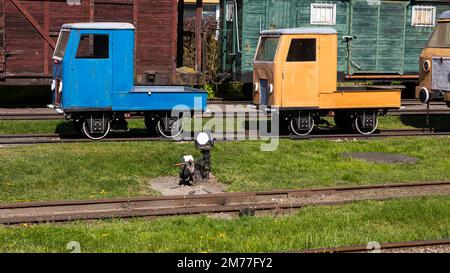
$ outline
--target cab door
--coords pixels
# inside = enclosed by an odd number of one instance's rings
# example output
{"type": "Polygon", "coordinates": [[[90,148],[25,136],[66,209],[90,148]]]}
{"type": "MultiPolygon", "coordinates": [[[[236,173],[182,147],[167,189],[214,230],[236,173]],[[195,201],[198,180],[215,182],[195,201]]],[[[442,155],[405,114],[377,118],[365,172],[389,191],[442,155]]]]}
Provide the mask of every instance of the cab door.
{"type": "Polygon", "coordinates": [[[112,84],[113,80],[112,63],[112,33],[107,31],[95,30],[80,30],[76,36],[77,44],[74,57],[71,62],[69,74],[71,105],[96,110],[106,110],[111,108],[112,104],[112,84]]]}
{"type": "Polygon", "coordinates": [[[286,53],[282,58],[282,107],[307,108],[314,108],[318,107],[318,88],[319,84],[318,45],[319,44],[318,37],[307,36],[301,37],[294,37],[287,40],[284,48],[286,53]]]}

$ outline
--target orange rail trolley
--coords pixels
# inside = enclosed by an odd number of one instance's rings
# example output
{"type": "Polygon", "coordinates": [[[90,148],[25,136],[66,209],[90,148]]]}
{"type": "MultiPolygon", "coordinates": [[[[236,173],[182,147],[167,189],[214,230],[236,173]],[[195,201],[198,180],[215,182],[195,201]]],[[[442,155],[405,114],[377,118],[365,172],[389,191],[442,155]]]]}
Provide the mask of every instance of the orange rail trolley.
{"type": "Polygon", "coordinates": [[[337,88],[337,31],[332,28],[292,28],[262,31],[254,61],[254,72],[253,78],[254,84],[253,103],[262,108],[266,107],[279,112],[283,127],[288,127],[294,134],[302,136],[308,135],[323,117],[333,111],[336,125],[346,129],[352,128],[362,134],[371,134],[376,130],[378,123],[377,115],[382,111],[401,108],[401,90],[393,87],[357,86],[337,88]]]}
{"type": "Polygon", "coordinates": [[[443,99],[450,108],[450,11],[446,11],[439,16],[438,22],[436,27],[428,42],[420,55],[420,71],[419,86],[416,87],[416,96],[424,103],[428,103],[432,100],[443,99]]]}

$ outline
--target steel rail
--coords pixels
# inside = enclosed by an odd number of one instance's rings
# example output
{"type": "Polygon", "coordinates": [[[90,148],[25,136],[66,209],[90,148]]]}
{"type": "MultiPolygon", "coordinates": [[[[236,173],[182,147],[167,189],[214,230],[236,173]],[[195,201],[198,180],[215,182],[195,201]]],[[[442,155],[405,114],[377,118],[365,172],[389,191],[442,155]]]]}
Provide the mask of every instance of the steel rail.
{"type": "MultiPolygon", "coordinates": [[[[339,205],[357,201],[368,200],[384,201],[399,197],[395,194],[378,196],[373,194],[374,190],[386,190],[423,189],[420,196],[426,195],[425,189],[433,188],[432,195],[439,195],[450,194],[450,181],[435,181],[431,182],[390,184],[379,184],[359,186],[338,187],[251,192],[222,193],[214,194],[178,196],[160,196],[125,198],[90,200],[86,200],[10,203],[0,204],[0,224],[36,223],[45,222],[63,222],[75,220],[83,220],[117,218],[144,217],[153,217],[213,213],[242,213],[246,211],[279,211],[292,210],[313,205],[339,205]],[[366,197],[353,197],[341,200],[317,201],[311,200],[307,202],[299,198],[308,198],[312,196],[320,196],[362,191],[369,191],[371,194],[366,197]]],[[[406,196],[419,196],[415,194],[406,196]]]]}
{"type": "MultiPolygon", "coordinates": [[[[234,132],[230,133],[224,132],[219,132],[213,133],[217,141],[260,140],[265,137],[284,139],[299,140],[366,140],[380,138],[403,137],[429,137],[450,136],[450,131],[441,131],[426,129],[419,129],[381,130],[377,133],[369,135],[364,135],[335,130],[323,130],[318,134],[312,134],[307,136],[285,135],[278,136],[267,134],[259,134],[255,131],[234,132]]],[[[99,142],[156,141],[178,142],[189,141],[193,141],[193,135],[180,139],[174,140],[157,137],[146,136],[145,133],[136,133],[121,137],[117,135],[112,135],[101,140],[94,141],[74,134],[69,135],[49,134],[16,134],[0,135],[0,145],[45,144],[68,143],[99,142]]]]}
{"type": "Polygon", "coordinates": [[[349,246],[337,247],[323,248],[311,249],[296,251],[292,251],[292,253],[346,253],[365,252],[369,252],[378,250],[380,251],[388,249],[393,249],[412,248],[432,246],[446,245],[450,245],[450,237],[445,239],[428,240],[420,241],[396,242],[392,242],[380,244],[379,248],[375,249],[371,246],[365,246],[361,245],[355,246],[349,246]]]}

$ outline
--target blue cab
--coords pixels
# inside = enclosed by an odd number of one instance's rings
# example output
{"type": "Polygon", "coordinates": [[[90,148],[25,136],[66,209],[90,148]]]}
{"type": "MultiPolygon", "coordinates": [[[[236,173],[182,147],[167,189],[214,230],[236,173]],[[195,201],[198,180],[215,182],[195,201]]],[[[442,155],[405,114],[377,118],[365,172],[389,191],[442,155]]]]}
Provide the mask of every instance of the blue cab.
{"type": "Polygon", "coordinates": [[[153,133],[168,137],[174,137],[180,135],[183,129],[181,119],[186,114],[206,110],[207,93],[203,90],[180,86],[134,86],[134,61],[135,29],[133,25],[128,23],[75,23],[63,25],[61,30],[53,57],[53,77],[52,88],[54,96],[51,107],[65,114],[68,119],[72,119],[76,128],[91,139],[100,139],[104,137],[111,131],[120,131],[127,130],[127,123],[125,117],[133,115],[144,115],[146,127],[153,133]]]}

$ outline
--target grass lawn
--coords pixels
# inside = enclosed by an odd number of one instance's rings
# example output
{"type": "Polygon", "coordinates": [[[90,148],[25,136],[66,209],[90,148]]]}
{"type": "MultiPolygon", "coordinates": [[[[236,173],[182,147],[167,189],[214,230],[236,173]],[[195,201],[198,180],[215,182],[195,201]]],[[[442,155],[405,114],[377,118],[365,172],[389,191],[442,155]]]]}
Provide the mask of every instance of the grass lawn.
{"type": "Polygon", "coordinates": [[[0,252],[70,252],[65,247],[70,241],[80,242],[81,252],[276,252],[311,248],[366,244],[371,241],[390,242],[439,239],[450,237],[450,196],[407,199],[401,199],[383,202],[364,202],[332,207],[308,207],[285,217],[249,217],[226,220],[211,219],[207,216],[162,218],[156,220],[148,221],[142,219],[81,222],[54,225],[50,224],[13,226],[9,227],[0,226],[0,252]]]}
{"type": "MultiPolygon", "coordinates": [[[[388,116],[379,118],[379,124],[378,129],[404,129],[425,128],[429,128],[430,126],[426,124],[426,115],[403,115],[401,116],[388,116]]],[[[450,130],[450,115],[430,115],[430,123],[431,127],[435,129],[446,130],[450,130]]]]}
{"type": "MultiPolygon", "coordinates": [[[[450,180],[450,138],[446,137],[433,138],[413,137],[342,142],[318,140],[305,141],[281,140],[278,149],[273,152],[264,152],[260,150],[262,141],[218,142],[212,153],[213,172],[221,182],[228,184],[228,191],[241,191],[315,187],[393,182],[407,182],[427,180],[450,180]],[[371,163],[341,157],[342,152],[381,152],[398,153],[409,156],[417,157],[419,161],[415,164],[391,164],[371,163]]],[[[177,175],[179,169],[172,166],[180,160],[182,155],[193,154],[195,158],[201,156],[192,143],[150,142],[127,142],[117,143],[100,142],[94,143],[48,144],[0,148],[0,202],[66,199],[84,199],[104,197],[117,197],[155,194],[146,186],[149,178],[167,175],[177,175]]]]}
{"type": "MultiPolygon", "coordinates": [[[[22,120],[0,120],[0,134],[51,134],[55,133],[64,134],[71,134],[76,133],[70,121],[54,120],[20,121],[22,120]]],[[[402,116],[393,116],[379,117],[379,129],[402,129],[423,128],[427,128],[425,115],[406,115],[402,116]]],[[[431,126],[434,128],[444,130],[450,130],[450,115],[435,115],[430,118],[431,126]]],[[[128,119],[130,130],[135,131],[145,130],[143,119],[128,119]]],[[[221,118],[217,122],[217,126],[216,131],[223,131],[223,123],[221,118]]],[[[334,124],[333,118],[325,118],[332,124],[334,124]]],[[[204,123],[208,123],[209,119],[204,119],[204,123]]],[[[212,126],[211,122],[208,126],[212,126]]]]}

